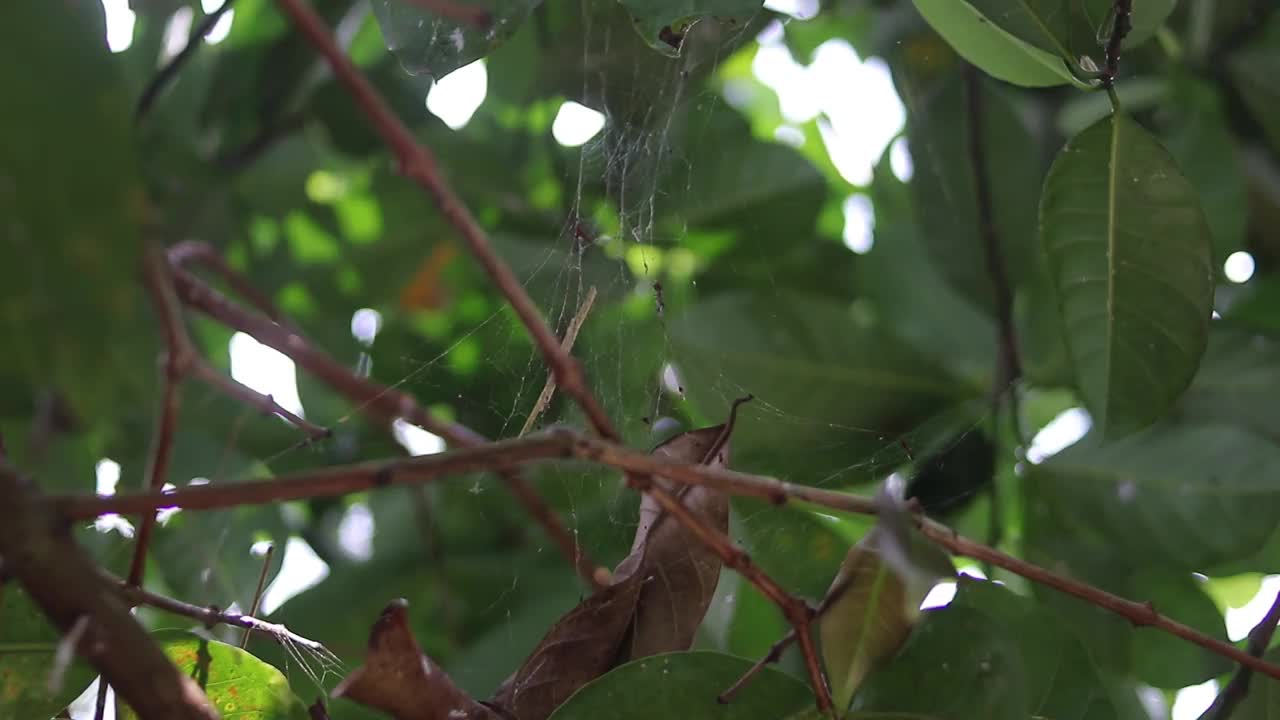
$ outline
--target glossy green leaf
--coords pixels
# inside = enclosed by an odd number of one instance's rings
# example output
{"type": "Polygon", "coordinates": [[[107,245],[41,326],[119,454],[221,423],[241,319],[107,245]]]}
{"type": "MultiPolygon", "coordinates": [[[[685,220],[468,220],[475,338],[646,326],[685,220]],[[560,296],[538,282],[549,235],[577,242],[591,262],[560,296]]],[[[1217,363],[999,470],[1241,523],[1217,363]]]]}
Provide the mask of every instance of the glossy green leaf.
{"type": "Polygon", "coordinates": [[[133,281],[140,269],[139,226],[147,202],[138,177],[129,93],[119,62],[105,47],[103,6],[90,0],[49,4],[26,2],[7,4],[0,13],[0,44],[23,61],[0,64],[0,86],[4,86],[6,111],[0,117],[0,197],[0,267],[0,336],[11,339],[0,359],[0,378],[20,383],[24,393],[33,397],[42,389],[58,391],[75,414],[116,418],[133,403],[144,402],[155,375],[146,327],[150,320],[140,283],[133,281]]]}
{"type": "Polygon", "coordinates": [[[1107,437],[1117,438],[1145,427],[1165,413],[1191,381],[1204,351],[1212,302],[1211,236],[1195,191],[1169,155],[1149,133],[1126,116],[1116,115],[1093,125],[1069,141],[1057,157],[1045,182],[1040,210],[1042,240],[1063,317],[1077,385],[1090,412],[1107,437]]]}
{"type": "Polygon", "coordinates": [[[1105,717],[1132,718],[1143,717],[1126,713],[1099,675],[1082,646],[1055,614],[997,585],[961,577],[957,596],[948,607],[926,612],[919,627],[897,658],[871,675],[852,705],[855,711],[894,711],[950,718],[980,718],[1018,720],[1037,717],[1071,720],[1105,717]]]}
{"type": "Polygon", "coordinates": [[[731,399],[753,392],[758,401],[743,407],[734,437],[735,453],[744,468],[767,468],[801,482],[823,478],[809,473],[843,471],[885,444],[880,428],[909,427],[944,406],[974,395],[977,389],[951,379],[922,354],[878,327],[859,324],[851,311],[837,304],[794,293],[722,295],[700,302],[670,324],[673,358],[685,392],[708,415],[722,414],[731,399]]]}
{"type": "Polygon", "coordinates": [[[13,581],[0,587],[0,717],[43,720],[56,714],[77,697],[94,678],[95,673],[90,666],[77,658],[64,670],[60,685],[51,694],[49,683],[61,637],[21,587],[13,581]]]}
{"type": "Polygon", "coordinates": [[[1219,423],[1198,425],[1165,423],[1128,438],[1099,447],[1093,442],[1083,442],[1068,448],[1034,469],[1038,490],[1071,521],[1076,531],[1100,534],[1109,547],[1125,547],[1125,556],[1135,563],[1149,562],[1190,572],[1250,556],[1269,538],[1280,517],[1280,491],[1271,479],[1280,471],[1280,449],[1266,438],[1243,428],[1219,423]]]}
{"type": "Polygon", "coordinates": [[[426,73],[439,80],[456,69],[482,58],[512,37],[542,0],[455,0],[441,5],[457,9],[457,13],[478,18],[472,21],[433,12],[430,4],[416,3],[409,0],[374,0],[373,8],[388,48],[396,55],[404,69],[413,74],[426,73]]]}
{"type": "MultiPolygon", "coordinates": [[[[912,83],[899,82],[909,113],[908,135],[914,170],[911,184],[921,225],[921,240],[939,274],[971,302],[990,313],[995,313],[995,299],[982,229],[979,224],[974,171],[969,144],[971,113],[964,84],[956,73],[944,79],[932,94],[912,83]]],[[[993,232],[1000,243],[999,252],[1011,285],[1016,288],[1027,275],[1035,259],[1038,192],[1046,167],[1034,149],[1036,140],[1005,98],[984,82],[979,91],[982,104],[985,172],[990,181],[993,232]]]]}
{"type": "MultiPolygon", "coordinates": [[[[1002,23],[994,21],[989,13],[993,11],[1002,17],[1009,12],[1008,7],[1016,5],[1014,0],[991,0],[987,3],[958,0],[914,0],[915,6],[928,22],[961,56],[995,78],[1017,85],[1028,87],[1041,87],[1073,83],[1075,79],[1064,60],[1065,52],[1047,51],[1038,43],[1026,40],[1002,23]]],[[[1054,46],[1055,31],[1028,33],[1050,47],[1054,46]]]]}
{"type": "Polygon", "coordinates": [[[653,48],[667,55],[678,55],[686,35],[695,24],[704,19],[711,18],[713,22],[723,23],[732,28],[741,28],[761,7],[761,0],[618,0],[628,9],[637,32],[653,48]]]}
{"type": "MultiPolygon", "coordinates": [[[[153,633],[153,638],[179,669],[194,680],[205,692],[213,706],[222,717],[240,720],[305,720],[308,716],[305,706],[291,691],[287,680],[279,670],[237,647],[206,639],[191,632],[175,630],[164,630],[153,633]]],[[[138,720],[137,715],[126,707],[123,714],[124,720],[138,720]]]]}
{"type": "Polygon", "coordinates": [[[615,720],[637,720],[658,717],[678,717],[693,720],[775,720],[798,712],[814,702],[811,691],[797,679],[769,668],[758,676],[729,704],[718,704],[716,697],[734,683],[753,664],[749,660],[711,652],[683,652],[656,656],[635,661],[622,665],[582,688],[551,715],[551,720],[594,720],[605,717],[615,720]]]}
{"type": "Polygon", "coordinates": [[[1241,97],[1257,123],[1261,126],[1273,149],[1280,151],[1280,89],[1275,80],[1280,73],[1280,18],[1273,13],[1272,18],[1254,40],[1231,55],[1227,64],[1231,77],[1241,97]]]}

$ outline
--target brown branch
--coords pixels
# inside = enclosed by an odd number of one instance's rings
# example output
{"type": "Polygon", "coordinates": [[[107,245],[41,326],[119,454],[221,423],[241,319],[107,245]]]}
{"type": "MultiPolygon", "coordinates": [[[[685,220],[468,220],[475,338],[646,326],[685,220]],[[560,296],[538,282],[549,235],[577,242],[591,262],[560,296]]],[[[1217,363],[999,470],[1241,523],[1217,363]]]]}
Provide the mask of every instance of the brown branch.
{"type": "MultiPolygon", "coordinates": [[[[568,326],[561,347],[563,352],[567,355],[571,352],[581,328],[592,307],[597,295],[596,286],[591,286],[577,311],[568,326]]],[[[549,372],[547,379],[533,408],[517,436],[522,436],[528,433],[539,418],[547,409],[557,387],[554,372],[549,372]]]]}
{"type": "Polygon", "coordinates": [[[1111,33],[1105,48],[1104,67],[1101,77],[1103,85],[1109,88],[1113,85],[1118,73],[1121,48],[1124,39],[1132,28],[1132,0],[1113,0],[1113,25],[1111,33]]]}
{"type": "Polygon", "coordinates": [[[532,460],[569,457],[575,435],[564,429],[516,439],[463,448],[444,453],[387,461],[360,463],[280,476],[269,480],[254,482],[195,485],[164,492],[155,491],[107,496],[77,495],[54,497],[53,504],[68,521],[82,521],[108,513],[131,514],[176,507],[187,511],[210,510],[304,499],[338,496],[385,487],[426,482],[447,476],[512,468],[532,460]]]}
{"type": "MultiPolygon", "coordinates": [[[[429,414],[412,396],[366,378],[357,377],[348,368],[309,344],[306,339],[267,317],[253,313],[238,305],[185,270],[176,267],[173,275],[179,295],[184,303],[230,328],[244,332],[291,358],[297,365],[329,386],[355,405],[362,412],[390,429],[394,421],[401,418],[441,437],[455,447],[473,447],[488,443],[489,439],[458,423],[444,421],[429,414]]],[[[574,566],[580,575],[597,589],[607,586],[609,574],[604,568],[597,566],[564,526],[555,512],[516,469],[497,471],[501,478],[527,511],[544,529],[574,566]]],[[[171,255],[171,261],[182,261],[171,255]]]]}
{"type": "MultiPolygon", "coordinates": [[[[1242,666],[1236,672],[1205,715],[1213,720],[1228,720],[1240,702],[1244,700],[1249,692],[1253,671],[1250,667],[1242,666]]],[[[1250,656],[1261,658],[1267,651],[1280,619],[1280,590],[1265,617],[1250,631],[1248,638],[1247,651],[1250,656]]]]}
{"type": "Polygon", "coordinates": [[[1080,599],[1125,618],[1136,626],[1153,627],[1192,643],[1273,678],[1280,679],[1280,666],[1267,662],[1232,645],[1196,631],[1159,613],[1152,604],[1132,601],[1104,591],[1085,583],[1055,574],[1034,564],[1011,556],[959,535],[952,529],[926,518],[920,518],[920,528],[927,537],[955,554],[966,556],[995,565],[1028,579],[1080,599]]]}
{"type": "Polygon", "coordinates": [[[169,262],[176,268],[187,269],[194,265],[206,268],[212,271],[236,293],[259,311],[294,334],[301,336],[302,332],[272,301],[269,296],[259,290],[244,276],[234,270],[217,250],[208,244],[203,242],[189,240],[172,245],[167,251],[169,262]]]}
{"type": "Polygon", "coordinates": [[[197,358],[192,364],[191,374],[217,389],[227,396],[267,415],[279,416],[307,434],[308,438],[312,442],[328,438],[332,434],[330,429],[316,425],[280,405],[272,396],[263,394],[227,376],[214,368],[201,358],[197,358]]]}
{"type": "MultiPolygon", "coordinates": [[[[191,487],[160,494],[148,493],[105,497],[55,496],[50,501],[69,520],[82,520],[108,513],[135,513],[173,506],[197,510],[355,492],[398,483],[422,482],[446,475],[513,466],[530,461],[570,456],[596,462],[644,476],[658,475],[680,483],[709,486],[738,495],[765,498],[779,505],[793,498],[828,508],[861,514],[876,515],[876,504],[871,498],[787,483],[775,479],[652,456],[570,430],[559,429],[540,435],[388,463],[370,463],[326,469],[312,473],[247,484],[191,487]]],[[[1124,617],[1135,625],[1153,627],[1280,680],[1280,667],[1255,657],[1231,645],[1200,633],[1157,612],[1151,605],[1122,598],[1077,580],[1067,578],[964,537],[944,525],[917,515],[921,532],[952,553],[981,560],[1124,617]]],[[[707,527],[689,527],[715,549],[727,565],[747,574],[741,567],[751,562],[724,537],[706,538],[707,527]]],[[[668,493],[655,493],[655,499],[678,519],[689,512],[668,493]]],[[[763,591],[771,600],[780,598],[776,583],[763,591]]]]}
{"type": "Polygon", "coordinates": [[[18,473],[8,462],[0,459],[0,554],[5,560],[5,570],[18,580],[40,609],[65,636],[86,616],[89,623],[77,650],[141,717],[180,720],[216,720],[218,715],[194,681],[182,674],[129,613],[129,607],[98,574],[94,563],[73,540],[66,525],[56,515],[35,484],[18,473]]]}
{"type": "Polygon", "coordinates": [[[417,142],[414,136],[395,115],[386,102],[343,53],[322,21],[304,0],[279,0],[280,6],[326,61],[396,157],[401,173],[422,187],[461,236],[492,281],[508,300],[551,369],[560,387],[581,406],[595,431],[608,440],[620,439],[603,408],[588,387],[579,362],[561,350],[559,342],[514,272],[493,250],[483,229],[445,180],[432,153],[417,142]]]}

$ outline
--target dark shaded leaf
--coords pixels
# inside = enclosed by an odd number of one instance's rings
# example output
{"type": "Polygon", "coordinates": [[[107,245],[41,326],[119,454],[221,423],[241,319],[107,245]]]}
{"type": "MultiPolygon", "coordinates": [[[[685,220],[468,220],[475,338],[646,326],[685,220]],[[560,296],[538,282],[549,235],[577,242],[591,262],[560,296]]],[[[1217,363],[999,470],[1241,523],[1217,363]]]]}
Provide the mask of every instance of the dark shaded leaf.
{"type": "Polygon", "coordinates": [[[955,511],[971,502],[977,494],[993,482],[995,473],[995,447],[981,430],[972,429],[947,443],[942,450],[925,458],[907,486],[906,498],[919,500],[926,514],[931,516],[955,511]]]}
{"type": "Polygon", "coordinates": [[[344,697],[388,713],[398,720],[455,720],[461,716],[478,720],[497,720],[498,715],[457,688],[443,670],[421,652],[408,623],[407,603],[401,600],[389,604],[371,629],[365,665],[353,671],[333,692],[334,697],[344,697]]]}
{"type": "Polygon", "coordinates": [[[947,607],[926,612],[924,620],[897,658],[871,675],[852,705],[855,711],[897,711],[957,720],[976,718],[1022,720],[1032,717],[1050,717],[1056,720],[1081,720],[1106,717],[1131,719],[1146,718],[1135,698],[1126,704],[1094,669],[1084,648],[1055,614],[997,585],[961,576],[955,600],[947,607]]]}
{"type": "Polygon", "coordinates": [[[0,15],[0,44],[23,61],[0,64],[0,86],[4,86],[6,110],[0,120],[0,216],[7,219],[0,227],[0,335],[13,340],[0,358],[0,378],[17,382],[30,394],[41,388],[57,389],[75,414],[104,419],[118,417],[124,409],[146,401],[154,378],[145,296],[138,281],[140,227],[147,200],[138,176],[128,92],[117,59],[106,48],[102,5],[89,0],[48,4],[27,2],[6,4],[0,15]]]}
{"type": "Polygon", "coordinates": [[[1265,27],[1252,42],[1233,53],[1227,63],[1230,74],[1242,98],[1263,130],[1272,148],[1280,152],[1280,87],[1277,87],[1276,79],[1280,74],[1280,17],[1273,13],[1265,27]]]}
{"type": "Polygon", "coordinates": [[[690,720],[775,720],[799,711],[815,701],[808,688],[795,678],[768,668],[757,677],[729,704],[718,704],[716,698],[749,668],[751,663],[743,659],[712,652],[674,653],[632,661],[587,685],[552,715],[553,720],[596,720],[603,718],[622,720],[657,718],[686,718],[690,720]]]}
{"type": "Polygon", "coordinates": [[[1212,302],[1211,236],[1194,190],[1165,149],[1145,130],[1126,116],[1116,115],[1100,121],[1070,140],[1059,154],[1045,182],[1040,211],[1042,236],[1052,279],[1057,290],[1077,382],[1086,405],[1106,437],[1117,438],[1147,426],[1168,410],[1191,381],[1204,351],[1212,302]]]}
{"type": "Polygon", "coordinates": [[[732,28],[742,27],[761,7],[761,0],[619,0],[630,12],[636,30],[650,46],[664,54],[674,56],[679,54],[685,38],[694,25],[708,18],[710,22],[722,23],[732,28]]]}
{"type": "MultiPolygon", "coordinates": [[[[1280,681],[1255,673],[1251,682],[1249,692],[1230,716],[1234,720],[1277,720],[1280,716],[1280,681]]],[[[1263,657],[1273,663],[1280,663],[1280,648],[1274,648],[1263,657]]],[[[1200,720],[1210,720],[1207,714],[1200,720]]]]}

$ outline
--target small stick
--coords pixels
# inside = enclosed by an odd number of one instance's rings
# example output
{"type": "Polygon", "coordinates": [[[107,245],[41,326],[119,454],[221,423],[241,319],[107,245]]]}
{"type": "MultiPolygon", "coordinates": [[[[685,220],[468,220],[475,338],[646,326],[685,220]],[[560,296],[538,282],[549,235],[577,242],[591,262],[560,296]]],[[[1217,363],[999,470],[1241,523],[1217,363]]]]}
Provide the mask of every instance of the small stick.
{"type": "Polygon", "coordinates": [[[89,619],[88,615],[82,615],[74,623],[71,628],[58,643],[48,678],[47,687],[50,694],[57,694],[62,687],[66,670],[75,659],[76,651],[89,626],[89,619]]]}
{"type": "MultiPolygon", "coordinates": [[[[578,334],[586,319],[596,298],[597,292],[595,285],[588,289],[586,296],[569,324],[561,346],[564,353],[569,354],[575,344],[578,334]]],[[[548,407],[557,386],[554,372],[549,371],[547,379],[533,409],[519,432],[518,437],[527,434],[535,423],[548,407]]]]}
{"type": "MultiPolygon", "coordinates": [[[[270,564],[274,551],[274,544],[268,544],[264,553],[263,564],[249,613],[250,616],[257,616],[270,566],[270,564]]],[[[250,635],[250,631],[246,628],[241,644],[242,649],[247,648],[250,635]]]]}
{"type": "Polygon", "coordinates": [[[205,17],[190,35],[186,44],[181,51],[154,75],[140,96],[135,111],[135,121],[140,120],[148,113],[162,90],[176,77],[178,72],[194,55],[196,50],[200,45],[200,40],[211,32],[223,15],[232,8],[233,0],[225,0],[220,7],[205,17]]]}

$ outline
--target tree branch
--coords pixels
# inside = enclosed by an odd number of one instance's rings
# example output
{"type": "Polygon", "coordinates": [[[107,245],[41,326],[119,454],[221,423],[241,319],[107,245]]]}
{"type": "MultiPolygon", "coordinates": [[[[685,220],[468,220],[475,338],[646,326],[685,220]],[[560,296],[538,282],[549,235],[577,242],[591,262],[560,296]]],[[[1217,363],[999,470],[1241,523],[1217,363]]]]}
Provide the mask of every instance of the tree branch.
{"type": "Polygon", "coordinates": [[[154,491],[106,496],[73,495],[53,498],[56,509],[69,521],[87,520],[103,514],[153,513],[158,509],[179,508],[187,511],[210,510],[304,499],[338,496],[385,487],[426,482],[448,476],[485,471],[499,471],[535,460],[570,457],[574,434],[568,431],[560,430],[510,440],[463,448],[443,453],[388,461],[361,463],[286,475],[258,482],[228,483],[189,486],[168,492],[154,491]]]}
{"type": "MultiPolygon", "coordinates": [[[[1205,715],[1213,720],[1228,720],[1239,704],[1249,693],[1253,669],[1247,666],[1241,666],[1236,672],[1205,715]]],[[[1249,633],[1247,651],[1250,656],[1261,658],[1266,652],[1280,620],[1280,590],[1267,614],[1249,633]]]]}
{"type": "Polygon", "coordinates": [[[4,559],[5,571],[17,579],[49,619],[64,635],[88,618],[77,652],[99,671],[104,679],[141,717],[180,720],[216,720],[218,715],[194,681],[179,672],[130,614],[129,608],[97,574],[97,567],[77,545],[34,483],[22,476],[5,460],[0,459],[0,554],[4,559]]]}
{"type": "Polygon", "coordinates": [[[1113,0],[1113,13],[1114,17],[1112,31],[1105,48],[1104,67],[1101,78],[1104,87],[1111,88],[1118,74],[1121,47],[1124,39],[1132,28],[1132,0],[1113,0]]]}
{"type": "Polygon", "coordinates": [[[343,53],[321,20],[303,0],[279,0],[280,6],[326,61],[396,157],[401,173],[422,187],[461,236],[492,281],[508,300],[553,372],[560,387],[581,406],[592,426],[602,436],[613,441],[619,438],[603,408],[588,387],[580,364],[571,356],[561,351],[560,343],[513,271],[493,250],[483,229],[445,180],[432,153],[416,141],[413,135],[395,115],[386,102],[343,53]]]}

